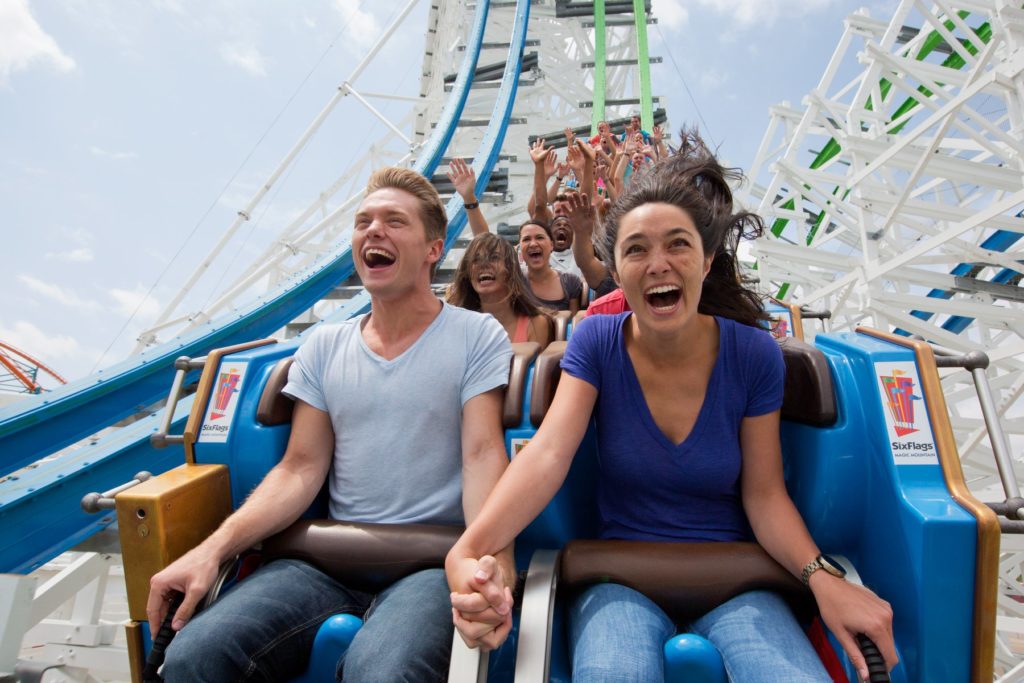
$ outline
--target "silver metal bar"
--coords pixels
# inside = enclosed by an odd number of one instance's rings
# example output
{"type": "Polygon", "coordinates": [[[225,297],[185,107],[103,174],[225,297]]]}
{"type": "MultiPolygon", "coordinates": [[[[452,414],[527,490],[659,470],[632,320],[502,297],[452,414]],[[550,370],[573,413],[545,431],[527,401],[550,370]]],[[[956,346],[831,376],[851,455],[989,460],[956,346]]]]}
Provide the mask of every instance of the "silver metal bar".
{"type": "Polygon", "coordinates": [[[152,474],[146,471],[143,471],[136,474],[132,480],[103,493],[89,493],[84,496],[81,501],[81,506],[84,511],[88,513],[97,513],[105,509],[114,509],[116,505],[115,498],[117,494],[135,486],[151,478],[152,474]]]}
{"type": "MultiPolygon", "coordinates": [[[[976,368],[971,370],[987,430],[995,457],[996,463],[1007,499],[1020,498],[1020,489],[1017,483],[1006,437],[999,420],[996,406],[984,368],[976,368]]],[[[1019,508],[1015,517],[1021,517],[1023,512],[1019,508]]]]}
{"type": "Polygon", "coordinates": [[[175,360],[174,366],[177,370],[164,408],[164,412],[160,426],[156,432],[150,436],[150,443],[155,448],[163,448],[172,444],[179,444],[184,442],[184,435],[170,435],[169,432],[184,383],[185,378],[190,370],[201,369],[205,366],[206,358],[202,357],[194,360],[187,356],[181,356],[175,360]]]}
{"type": "Polygon", "coordinates": [[[536,550],[532,556],[524,588],[520,620],[514,683],[535,683],[539,681],[548,681],[549,676],[552,629],[557,583],[559,550],[536,550]]]}

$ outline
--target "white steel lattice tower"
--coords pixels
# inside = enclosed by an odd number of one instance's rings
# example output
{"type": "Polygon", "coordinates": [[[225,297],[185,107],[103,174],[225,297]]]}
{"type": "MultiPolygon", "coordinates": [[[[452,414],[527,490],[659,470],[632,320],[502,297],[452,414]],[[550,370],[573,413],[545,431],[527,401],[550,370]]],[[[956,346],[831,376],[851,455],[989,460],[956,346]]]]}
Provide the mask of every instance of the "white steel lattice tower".
{"type": "MultiPolygon", "coordinates": [[[[772,109],[770,123],[755,160],[744,202],[763,216],[771,231],[753,247],[762,289],[810,308],[831,310],[833,332],[861,325],[916,335],[959,353],[981,349],[992,359],[988,373],[996,409],[1009,438],[1010,452],[1020,455],[1024,432],[1024,295],[1020,287],[1024,243],[1024,10],[1009,2],[917,2],[905,0],[887,23],[860,11],[847,19],[842,37],[817,87],[805,97],[802,110],[783,104],[772,109]]],[[[969,372],[949,368],[941,377],[967,482],[983,501],[1000,502],[1016,493],[1017,475],[1008,470],[1001,481],[969,372]]],[[[1007,680],[1020,680],[1024,666],[1010,645],[1016,634],[1024,633],[1024,610],[1021,605],[1022,536],[1003,532],[996,670],[1007,680]]]]}

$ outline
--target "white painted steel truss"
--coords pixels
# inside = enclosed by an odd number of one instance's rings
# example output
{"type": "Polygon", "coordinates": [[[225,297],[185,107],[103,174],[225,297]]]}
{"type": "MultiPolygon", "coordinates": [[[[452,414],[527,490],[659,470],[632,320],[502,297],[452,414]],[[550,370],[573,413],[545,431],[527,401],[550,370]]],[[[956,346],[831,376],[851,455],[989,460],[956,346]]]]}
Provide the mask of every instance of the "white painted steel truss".
{"type": "MultiPolygon", "coordinates": [[[[985,350],[992,362],[988,372],[997,408],[1018,467],[1024,438],[1024,291],[1019,285],[1024,253],[1024,119],[1024,13],[1018,1],[934,2],[903,0],[889,23],[873,19],[863,10],[847,18],[842,37],[820,81],[798,109],[785,103],[771,109],[770,123],[751,170],[752,183],[742,198],[774,228],[753,249],[762,289],[815,309],[831,309],[833,331],[863,325],[915,334],[955,351],[985,350]]],[[[968,483],[982,500],[996,502],[1005,498],[969,372],[944,369],[943,384],[968,483]]],[[[1019,537],[1005,535],[996,669],[1005,680],[1020,680],[1024,612],[1021,608],[1024,549],[1019,537]]]]}

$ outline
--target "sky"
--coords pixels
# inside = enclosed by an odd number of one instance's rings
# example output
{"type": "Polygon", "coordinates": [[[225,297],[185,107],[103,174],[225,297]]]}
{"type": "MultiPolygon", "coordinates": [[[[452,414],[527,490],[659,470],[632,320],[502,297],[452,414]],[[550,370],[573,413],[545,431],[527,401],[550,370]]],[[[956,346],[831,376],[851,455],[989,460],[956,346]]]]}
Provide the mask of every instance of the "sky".
{"type": "MultiPolygon", "coordinates": [[[[230,223],[404,4],[390,0],[310,0],[304,3],[239,0],[0,0],[0,340],[30,353],[72,381],[122,359],[230,223]]],[[[768,122],[768,107],[786,100],[796,105],[816,85],[841,34],[845,17],[865,3],[829,0],[653,0],[658,25],[650,30],[650,54],[664,59],[652,67],[653,90],[664,97],[672,127],[695,122],[730,164],[749,167],[768,122]]],[[[364,151],[359,143],[381,133],[381,124],[358,107],[340,107],[246,230],[239,263],[273,238],[279,228],[364,151]]],[[[428,3],[421,0],[358,83],[375,92],[417,95],[428,3]]],[[[867,6],[873,17],[888,19],[896,0],[878,0],[867,6]]],[[[374,104],[390,115],[402,111],[403,103],[384,99],[374,104]]]]}

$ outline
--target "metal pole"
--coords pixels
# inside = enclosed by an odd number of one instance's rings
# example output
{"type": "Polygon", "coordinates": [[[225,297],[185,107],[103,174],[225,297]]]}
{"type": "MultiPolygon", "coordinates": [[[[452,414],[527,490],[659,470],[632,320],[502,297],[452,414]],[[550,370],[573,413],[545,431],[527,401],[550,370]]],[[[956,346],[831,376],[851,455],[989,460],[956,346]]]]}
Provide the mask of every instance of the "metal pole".
{"type": "MultiPolygon", "coordinates": [[[[255,208],[316,132],[329,114],[341,99],[350,92],[350,84],[354,82],[365,69],[419,0],[410,0],[402,11],[388,27],[353,72],[343,83],[263,185],[244,208],[238,212],[238,216],[215,246],[197,268],[183,287],[167,306],[152,327],[157,327],[167,320],[191,289],[207,270],[217,256],[243,223],[249,220],[255,208]]],[[[133,353],[140,351],[146,344],[137,344],[133,353]]],[[[146,331],[140,335],[140,339],[146,338],[146,331]]]]}

